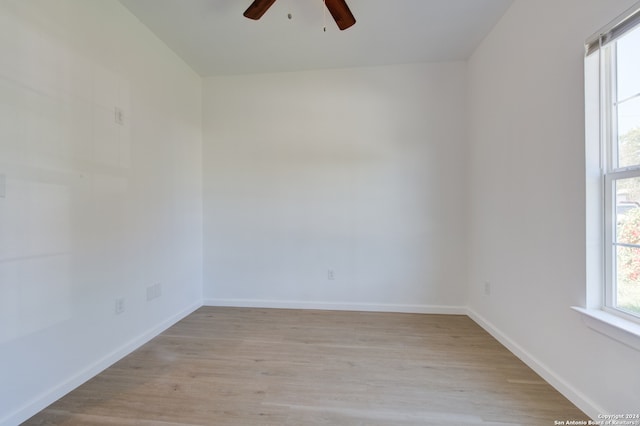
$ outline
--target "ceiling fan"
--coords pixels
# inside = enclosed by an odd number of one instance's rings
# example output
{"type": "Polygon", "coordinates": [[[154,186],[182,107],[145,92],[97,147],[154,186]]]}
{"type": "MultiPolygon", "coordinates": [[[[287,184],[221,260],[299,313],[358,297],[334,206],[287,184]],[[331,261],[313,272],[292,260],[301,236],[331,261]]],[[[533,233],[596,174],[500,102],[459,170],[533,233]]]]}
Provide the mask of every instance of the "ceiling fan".
{"type": "MultiPolygon", "coordinates": [[[[345,0],[323,0],[327,8],[331,14],[340,30],[344,30],[357,23],[345,0]]],[[[244,16],[250,19],[257,20],[261,18],[264,14],[273,4],[277,0],[254,0],[247,10],[244,12],[244,16]]]]}

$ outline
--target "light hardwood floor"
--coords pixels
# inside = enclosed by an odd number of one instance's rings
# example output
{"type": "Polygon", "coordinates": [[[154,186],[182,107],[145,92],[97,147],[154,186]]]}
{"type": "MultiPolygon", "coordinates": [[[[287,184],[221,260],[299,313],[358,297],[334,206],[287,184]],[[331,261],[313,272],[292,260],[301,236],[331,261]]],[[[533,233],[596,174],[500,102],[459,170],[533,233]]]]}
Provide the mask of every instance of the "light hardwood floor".
{"type": "Polygon", "coordinates": [[[585,415],[466,316],[310,311],[204,307],[29,420],[26,425],[151,425],[166,426],[189,425],[408,425],[554,425],[554,420],[587,419],[585,415]]]}

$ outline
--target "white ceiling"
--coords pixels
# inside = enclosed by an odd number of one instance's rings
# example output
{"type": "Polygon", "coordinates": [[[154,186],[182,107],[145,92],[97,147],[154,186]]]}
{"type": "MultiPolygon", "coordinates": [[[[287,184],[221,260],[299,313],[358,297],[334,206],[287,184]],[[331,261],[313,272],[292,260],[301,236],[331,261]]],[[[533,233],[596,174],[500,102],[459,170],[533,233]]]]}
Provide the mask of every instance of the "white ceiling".
{"type": "Polygon", "coordinates": [[[466,60],[511,4],[513,0],[347,0],[357,22],[354,26],[340,32],[329,14],[324,12],[323,0],[278,0],[258,22],[244,18],[243,12],[253,0],[121,0],[122,4],[202,76],[291,71],[313,69],[370,66],[406,63],[466,60]],[[325,21],[327,30],[323,31],[325,21]]]}

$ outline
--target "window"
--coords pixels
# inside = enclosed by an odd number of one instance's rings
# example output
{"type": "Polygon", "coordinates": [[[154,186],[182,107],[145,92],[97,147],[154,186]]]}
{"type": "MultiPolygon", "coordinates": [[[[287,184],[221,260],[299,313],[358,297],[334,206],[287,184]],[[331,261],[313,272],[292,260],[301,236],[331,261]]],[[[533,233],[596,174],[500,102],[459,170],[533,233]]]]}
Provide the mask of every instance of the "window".
{"type": "Polygon", "coordinates": [[[605,149],[603,155],[603,165],[605,218],[605,267],[606,275],[605,306],[610,309],[640,317],[640,54],[640,25],[602,48],[604,81],[602,83],[605,104],[601,106],[605,131],[603,135],[605,149]]]}
{"type": "Polygon", "coordinates": [[[596,262],[600,265],[589,265],[588,306],[640,324],[640,46],[640,2],[635,7],[589,40],[586,45],[585,76],[586,89],[587,177],[587,207],[588,245],[592,251],[597,248],[597,253],[588,254],[588,263],[596,262]]]}

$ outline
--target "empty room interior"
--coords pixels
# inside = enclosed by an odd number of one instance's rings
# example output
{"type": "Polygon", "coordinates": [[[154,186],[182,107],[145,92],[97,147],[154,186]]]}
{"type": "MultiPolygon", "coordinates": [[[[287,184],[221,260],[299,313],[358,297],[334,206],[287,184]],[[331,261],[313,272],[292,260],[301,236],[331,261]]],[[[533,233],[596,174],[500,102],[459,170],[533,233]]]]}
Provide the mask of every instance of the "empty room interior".
{"type": "MultiPolygon", "coordinates": [[[[610,269],[597,253],[601,243],[597,209],[600,174],[593,178],[589,134],[604,133],[589,118],[591,73],[590,58],[606,56],[603,42],[587,43],[603,29],[618,37],[611,24],[640,8],[636,0],[346,0],[356,23],[342,31],[332,9],[340,0],[277,0],[258,20],[243,17],[252,0],[0,0],[0,424],[131,425],[261,424],[438,425],[547,425],[590,420],[640,426],[640,320],[632,311],[616,316],[595,282],[610,269]]],[[[632,165],[618,179],[635,179],[632,165]]],[[[623,206],[640,207],[632,198],[623,206]]]]}

